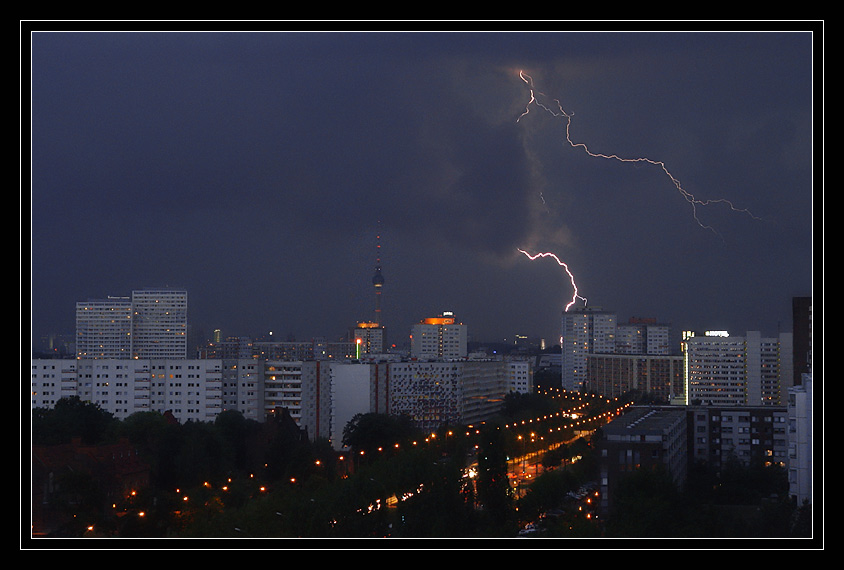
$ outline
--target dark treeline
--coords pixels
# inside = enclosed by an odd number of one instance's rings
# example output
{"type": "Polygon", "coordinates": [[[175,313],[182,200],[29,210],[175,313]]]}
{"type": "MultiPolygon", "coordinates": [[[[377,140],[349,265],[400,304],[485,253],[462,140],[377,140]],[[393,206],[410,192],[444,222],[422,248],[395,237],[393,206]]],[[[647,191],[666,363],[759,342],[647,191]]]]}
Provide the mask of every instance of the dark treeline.
{"type": "Polygon", "coordinates": [[[554,538],[606,537],[729,538],[809,537],[808,509],[798,509],[787,500],[788,485],[782,469],[730,464],[718,474],[701,465],[693,466],[686,488],[678,490],[665,474],[639,471],[620,484],[612,503],[616,507],[607,519],[597,516],[597,502],[575,493],[599,478],[597,443],[601,432],[557,447],[542,456],[543,471],[523,493],[516,494],[508,477],[508,460],[518,453],[517,444],[507,430],[498,429],[508,420],[551,411],[554,406],[550,398],[535,395],[509,397],[501,417],[468,434],[466,426],[443,426],[433,435],[416,431],[408,418],[375,414],[359,414],[345,427],[343,441],[349,452],[337,453],[326,440],[311,441],[286,413],[262,422],[245,419],[240,412],[222,412],[213,423],[188,422],[183,425],[158,412],[141,412],[121,421],[91,404],[73,398],[59,401],[53,410],[32,410],[32,445],[57,446],[77,438],[89,445],[128,441],[149,468],[149,485],[115,502],[104,503],[102,495],[82,492],[93,484],[78,473],[55,473],[55,486],[65,491],[55,495],[52,507],[69,515],[50,536],[85,536],[179,538],[354,538],[358,537],[459,538],[515,537],[526,523],[535,523],[535,536],[554,538]]]}
{"type": "Polygon", "coordinates": [[[62,470],[53,475],[54,499],[62,499],[51,508],[64,511],[66,523],[52,531],[51,536],[166,537],[402,537],[513,536],[516,527],[506,476],[506,456],[495,427],[468,441],[465,427],[453,428],[458,437],[445,425],[435,435],[415,431],[407,418],[374,414],[359,414],[344,429],[344,444],[349,448],[347,453],[337,453],[326,440],[311,441],[285,412],[262,423],[246,419],[237,411],[222,412],[215,421],[178,423],[166,414],[144,411],[119,421],[95,405],[72,398],[59,401],[53,409],[35,409],[32,414],[32,446],[59,446],[77,439],[88,446],[127,441],[149,468],[149,485],[142,489],[127,489],[119,502],[82,491],[102,481],[93,473],[80,482],[80,474],[62,470]],[[465,468],[478,455],[483,465],[475,478],[464,477],[465,468]],[[400,497],[387,506],[387,498],[400,497]]]}

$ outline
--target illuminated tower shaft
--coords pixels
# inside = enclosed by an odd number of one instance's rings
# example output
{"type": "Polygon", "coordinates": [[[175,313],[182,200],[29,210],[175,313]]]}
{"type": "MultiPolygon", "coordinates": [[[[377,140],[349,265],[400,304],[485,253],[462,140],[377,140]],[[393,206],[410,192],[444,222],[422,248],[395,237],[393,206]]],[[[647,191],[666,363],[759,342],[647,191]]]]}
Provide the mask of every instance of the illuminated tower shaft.
{"type": "Polygon", "coordinates": [[[372,281],[375,291],[375,305],[374,322],[379,325],[383,325],[382,321],[381,304],[382,289],[385,281],[381,271],[380,242],[380,235],[377,235],[376,254],[376,260],[375,273],[372,279],[372,281]]]}

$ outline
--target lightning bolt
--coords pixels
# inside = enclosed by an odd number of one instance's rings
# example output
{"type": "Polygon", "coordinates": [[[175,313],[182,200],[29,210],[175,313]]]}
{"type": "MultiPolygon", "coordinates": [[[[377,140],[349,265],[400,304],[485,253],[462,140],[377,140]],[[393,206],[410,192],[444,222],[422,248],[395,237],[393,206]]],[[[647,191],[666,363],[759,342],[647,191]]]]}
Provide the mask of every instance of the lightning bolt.
{"type": "Polygon", "coordinates": [[[518,117],[517,122],[530,112],[531,105],[535,105],[555,117],[565,117],[566,123],[566,140],[572,148],[581,149],[589,156],[628,163],[649,163],[662,169],[686,201],[691,205],[693,217],[700,227],[707,229],[718,235],[714,228],[701,222],[697,215],[697,207],[718,203],[725,204],[733,211],[744,213],[755,219],[760,219],[753,215],[749,210],[735,207],[729,200],[721,199],[700,200],[683,188],[679,180],[672,175],[662,161],[653,160],[649,158],[622,158],[615,154],[605,154],[592,152],[585,144],[573,142],[570,135],[570,130],[573,113],[564,111],[561,102],[555,99],[557,111],[539,101],[536,96],[532,78],[520,70],[519,77],[529,86],[530,99],[526,105],[525,111],[518,117]]]}
{"type": "Polygon", "coordinates": [[[575,282],[574,276],[570,270],[567,264],[559,259],[556,254],[548,252],[532,255],[521,249],[517,249],[532,261],[540,257],[551,257],[561,266],[562,266],[568,275],[573,289],[573,294],[570,302],[565,307],[565,313],[575,303],[577,299],[581,299],[586,303],[587,299],[578,294],[578,288],[575,282]]]}

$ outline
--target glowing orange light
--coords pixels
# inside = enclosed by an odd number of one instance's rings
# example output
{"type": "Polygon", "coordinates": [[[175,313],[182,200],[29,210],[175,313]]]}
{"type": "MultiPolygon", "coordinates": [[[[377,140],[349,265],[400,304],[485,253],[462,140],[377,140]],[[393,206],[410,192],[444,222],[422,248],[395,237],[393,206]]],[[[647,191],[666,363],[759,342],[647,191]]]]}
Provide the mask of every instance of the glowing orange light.
{"type": "Polygon", "coordinates": [[[437,325],[446,325],[455,323],[455,319],[452,317],[430,317],[432,318],[427,318],[422,321],[424,324],[437,325]]]}

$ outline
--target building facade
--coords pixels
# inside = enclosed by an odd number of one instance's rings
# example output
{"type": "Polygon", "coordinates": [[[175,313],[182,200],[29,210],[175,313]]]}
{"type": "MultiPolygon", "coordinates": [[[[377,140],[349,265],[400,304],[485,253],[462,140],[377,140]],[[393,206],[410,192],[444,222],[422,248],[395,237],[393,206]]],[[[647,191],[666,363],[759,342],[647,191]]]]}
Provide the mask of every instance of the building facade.
{"type": "Polygon", "coordinates": [[[318,337],[308,341],[300,341],[288,340],[284,341],[274,340],[255,339],[251,337],[230,337],[225,339],[213,342],[199,349],[197,357],[210,359],[217,358],[228,360],[246,358],[257,358],[271,360],[335,360],[340,361],[356,357],[354,343],[347,340],[329,342],[324,338],[318,337]]]}
{"type": "Polygon", "coordinates": [[[466,358],[468,352],[467,343],[468,338],[466,326],[456,321],[453,314],[448,311],[437,317],[427,318],[411,327],[411,358],[444,360],[466,358]]]}
{"type": "Polygon", "coordinates": [[[690,454],[692,460],[706,463],[718,470],[729,460],[734,459],[745,465],[755,464],[787,466],[788,437],[787,430],[787,412],[785,407],[763,406],[706,406],[688,406],[690,425],[690,454]]]}
{"type": "Polygon", "coordinates": [[[331,363],[324,361],[273,361],[253,358],[231,360],[213,359],[98,359],[80,360],[32,359],[31,408],[52,408],[60,398],[75,396],[86,402],[91,402],[121,421],[136,412],[170,412],[179,421],[213,422],[223,410],[239,410],[245,418],[261,422],[284,408],[310,438],[330,438],[331,414],[331,363]]]}
{"type": "Polygon", "coordinates": [[[75,396],[86,402],[94,403],[118,419],[124,419],[136,412],[169,411],[180,421],[213,421],[223,408],[223,373],[221,361],[210,360],[164,359],[141,360],[137,359],[82,359],[76,360],[32,359],[31,402],[32,408],[52,408],[59,398],[75,396]]]}
{"type": "Polygon", "coordinates": [[[524,360],[507,360],[508,380],[508,392],[513,392],[523,394],[528,394],[533,393],[533,370],[531,360],[524,359],[524,360]]]}
{"type": "Polygon", "coordinates": [[[132,357],[140,359],[164,359],[187,358],[187,292],[183,290],[165,289],[151,289],[132,291],[133,330],[132,337],[132,357]]]}
{"type": "Polygon", "coordinates": [[[615,354],[627,354],[668,355],[672,353],[670,342],[670,327],[665,324],[658,324],[656,319],[632,318],[625,324],[619,323],[616,331],[615,354]]]}
{"type": "Polygon", "coordinates": [[[134,290],[131,297],[109,297],[104,300],[92,300],[76,303],[76,354],[79,359],[116,359],[120,358],[161,359],[187,358],[187,292],[183,290],[166,289],[134,290]]]}
{"type": "Polygon", "coordinates": [[[582,391],[587,381],[587,359],[590,354],[611,354],[615,352],[616,346],[617,318],[616,314],[597,308],[574,307],[569,311],[564,313],[562,319],[562,367],[561,388],[570,391],[582,391]]]}
{"type": "Polygon", "coordinates": [[[663,469],[680,488],[685,483],[687,472],[687,422],[685,409],[670,407],[634,407],[602,428],[604,436],[599,443],[601,512],[607,513],[611,508],[611,497],[618,482],[625,476],[639,469],[650,470],[663,469]]]}
{"type": "Polygon", "coordinates": [[[792,380],[792,333],[781,333],[777,338],[765,338],[757,331],[750,331],[744,336],[731,336],[727,331],[709,331],[701,335],[685,331],[683,337],[684,369],[687,403],[718,406],[733,405],[763,405],[782,406],[786,404],[786,396],[792,380]]]}
{"type": "Polygon", "coordinates": [[[132,317],[133,313],[131,299],[127,297],[109,297],[104,300],[92,300],[76,303],[76,335],[75,339],[77,358],[87,359],[102,358],[114,359],[121,358],[129,358],[132,354],[132,317]]]}
{"type": "Polygon", "coordinates": [[[620,397],[625,393],[631,391],[640,391],[648,393],[654,399],[667,403],[685,402],[683,375],[683,358],[677,355],[609,354],[594,354],[587,357],[587,380],[584,389],[609,397],[620,397]]]}
{"type": "Polygon", "coordinates": [[[333,448],[337,450],[343,449],[342,439],[345,426],[353,419],[355,415],[369,413],[371,408],[370,401],[370,390],[375,380],[375,376],[378,370],[378,364],[367,363],[335,362],[331,364],[331,430],[330,441],[333,448]]]}
{"type": "Polygon", "coordinates": [[[422,430],[433,430],[444,424],[469,424],[485,420],[501,410],[508,390],[509,366],[504,361],[408,361],[373,364],[375,368],[371,386],[371,408],[372,412],[409,416],[416,427],[422,430]]]}
{"type": "Polygon", "coordinates": [[[353,331],[353,336],[352,340],[355,348],[355,357],[358,358],[365,355],[379,355],[385,352],[385,329],[377,323],[373,322],[359,322],[353,331]]]}
{"type": "Polygon", "coordinates": [[[812,406],[813,398],[811,374],[803,374],[800,384],[789,389],[789,400],[787,408],[788,418],[788,470],[789,494],[799,507],[807,503],[812,504],[813,480],[812,458],[813,442],[812,433],[813,421],[812,406]]]}

